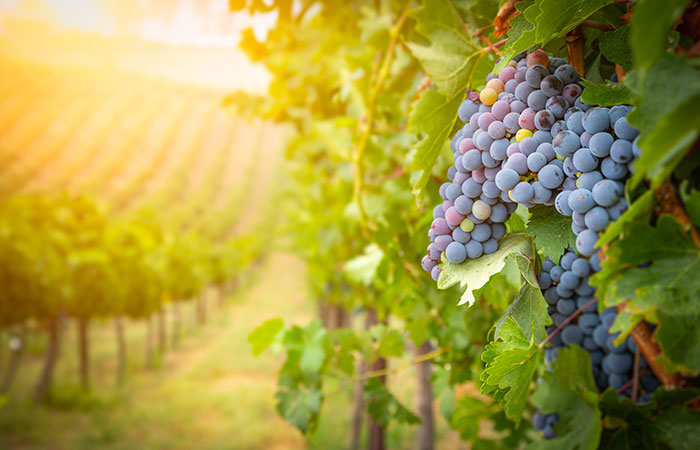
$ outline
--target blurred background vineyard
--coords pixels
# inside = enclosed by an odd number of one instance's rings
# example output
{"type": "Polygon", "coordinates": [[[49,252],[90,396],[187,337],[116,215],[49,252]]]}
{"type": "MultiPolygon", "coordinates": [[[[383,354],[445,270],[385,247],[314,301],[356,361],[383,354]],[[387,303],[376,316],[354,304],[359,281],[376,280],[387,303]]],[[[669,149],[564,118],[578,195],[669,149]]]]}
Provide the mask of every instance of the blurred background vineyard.
{"type": "MultiPolygon", "coordinates": [[[[246,339],[257,324],[274,315],[289,323],[305,324],[319,314],[308,290],[306,265],[291,253],[279,214],[289,182],[282,166],[292,130],[254,114],[270,80],[267,71],[237,50],[242,29],[251,27],[259,37],[268,32],[270,17],[230,12],[227,1],[4,1],[0,1],[0,370],[0,449],[131,449],[346,448],[354,386],[349,382],[333,381],[326,403],[332,412],[308,440],[276,413],[274,394],[279,361],[269,354],[254,359],[246,339]]],[[[412,369],[392,376],[396,396],[410,403],[415,391],[412,369]]],[[[416,429],[393,426],[388,437],[393,447],[411,447],[416,429]]],[[[458,446],[458,436],[438,421],[441,449],[458,446]]]]}

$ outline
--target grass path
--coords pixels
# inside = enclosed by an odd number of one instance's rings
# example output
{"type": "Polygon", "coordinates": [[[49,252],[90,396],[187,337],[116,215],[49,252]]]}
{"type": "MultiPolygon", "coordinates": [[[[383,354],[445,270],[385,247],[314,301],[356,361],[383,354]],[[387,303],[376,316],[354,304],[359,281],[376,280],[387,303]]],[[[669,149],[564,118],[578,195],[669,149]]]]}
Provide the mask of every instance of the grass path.
{"type": "MultiPolygon", "coordinates": [[[[289,254],[272,254],[256,271],[257,278],[231,301],[224,311],[211,311],[211,323],[184,339],[180,349],[168,353],[159,369],[133,372],[125,385],[111,393],[98,393],[110,397],[86,410],[61,410],[33,407],[13,402],[0,411],[0,448],[7,449],[227,449],[284,449],[305,448],[304,441],[300,434],[277,415],[274,406],[275,376],[281,359],[269,353],[253,358],[246,337],[257,324],[269,317],[284,317],[286,322],[306,322],[312,315],[312,305],[305,300],[303,264],[289,254]]],[[[97,371],[94,375],[108,377],[113,375],[97,371]]]]}

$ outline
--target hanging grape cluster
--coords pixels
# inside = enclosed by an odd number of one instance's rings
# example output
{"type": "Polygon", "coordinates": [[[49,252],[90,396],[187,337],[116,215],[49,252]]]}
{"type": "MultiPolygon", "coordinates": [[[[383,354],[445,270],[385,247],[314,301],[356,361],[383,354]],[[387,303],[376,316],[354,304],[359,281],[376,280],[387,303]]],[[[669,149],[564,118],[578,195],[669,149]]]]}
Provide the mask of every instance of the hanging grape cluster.
{"type": "MultiPolygon", "coordinates": [[[[541,49],[528,55],[520,54],[496,76],[490,75],[485,88],[479,93],[471,92],[459,109],[459,119],[466,123],[450,141],[455,163],[448,170],[449,181],[439,188],[443,202],[435,207],[429,237],[431,242],[421,265],[437,281],[441,271],[439,264],[443,256],[451,263],[458,264],[498,250],[498,240],[506,234],[505,223],[518,206],[553,205],[560,214],[572,217],[572,229],[576,237],[576,249],[568,249],[557,263],[546,258],[537,277],[554,324],[547,329],[549,346],[545,353],[545,363],[551,366],[559,348],[576,344],[588,351],[592,360],[594,378],[600,392],[610,387],[631,398],[636,343],[630,338],[619,345],[613,344],[618,335],[609,331],[618,313],[612,307],[598,313],[595,290],[588,282],[589,276],[601,269],[596,247],[601,232],[627,209],[623,184],[633,170],[634,159],[640,154],[636,141],[639,132],[626,121],[630,106],[594,107],[581,101],[580,75],[563,58],[550,57],[541,49]]],[[[639,362],[640,371],[639,401],[647,401],[659,384],[642,356],[639,362]]],[[[559,415],[536,413],[533,424],[551,438],[559,415]]]]}

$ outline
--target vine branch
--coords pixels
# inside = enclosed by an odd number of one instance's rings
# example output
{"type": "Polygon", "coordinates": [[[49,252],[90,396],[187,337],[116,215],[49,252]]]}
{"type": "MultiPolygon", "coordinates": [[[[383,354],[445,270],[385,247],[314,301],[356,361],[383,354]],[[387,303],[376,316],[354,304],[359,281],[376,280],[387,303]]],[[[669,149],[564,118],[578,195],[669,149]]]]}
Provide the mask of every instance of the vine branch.
{"type": "Polygon", "coordinates": [[[567,325],[571,322],[586,309],[595,304],[598,300],[594,298],[579,308],[575,311],[566,319],[549,334],[543,342],[539,344],[539,347],[542,348],[557,334],[567,325]]]}
{"type": "Polygon", "coordinates": [[[358,147],[353,159],[354,167],[354,186],[353,193],[354,199],[358,206],[361,222],[366,225],[367,223],[367,217],[362,198],[362,193],[364,189],[364,166],[363,162],[365,153],[371,136],[374,129],[374,122],[378,98],[388,77],[390,68],[395,55],[395,49],[399,39],[401,29],[405,23],[411,3],[408,1],[397,21],[390,31],[391,38],[384,56],[376,81],[371,89],[368,101],[365,129],[360,137],[358,147]]]}

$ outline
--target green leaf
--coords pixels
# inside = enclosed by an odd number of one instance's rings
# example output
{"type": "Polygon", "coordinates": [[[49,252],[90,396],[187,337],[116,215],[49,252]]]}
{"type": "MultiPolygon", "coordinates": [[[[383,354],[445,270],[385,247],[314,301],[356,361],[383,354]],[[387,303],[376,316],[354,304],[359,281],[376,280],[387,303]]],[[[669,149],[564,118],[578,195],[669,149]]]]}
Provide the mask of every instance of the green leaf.
{"type": "Polygon", "coordinates": [[[364,394],[365,398],[368,402],[367,408],[368,412],[373,419],[381,425],[386,427],[392,419],[401,424],[417,424],[421,421],[410,411],[401,404],[389,391],[380,378],[375,377],[370,379],[365,383],[364,390],[364,394]]]}
{"type": "Polygon", "coordinates": [[[459,94],[461,100],[468,85],[475,66],[484,54],[466,31],[463,21],[455,9],[452,2],[445,0],[423,0],[421,7],[410,14],[416,21],[415,29],[429,41],[429,45],[409,41],[407,45],[415,57],[421,64],[439,91],[447,98],[453,98],[459,94]]]}
{"type": "Polygon", "coordinates": [[[265,349],[271,345],[277,335],[284,328],[284,321],[280,318],[273,318],[264,322],[252,331],[246,340],[252,345],[252,352],[255,357],[259,356],[265,349]]]}
{"type": "Polygon", "coordinates": [[[634,13],[631,19],[630,44],[633,51],[634,59],[637,67],[651,66],[662,56],[669,43],[667,42],[668,31],[683,12],[686,4],[691,2],[687,0],[666,0],[662,1],[652,0],[641,0],[635,4],[634,13]]]}
{"type": "Polygon", "coordinates": [[[545,414],[557,412],[561,418],[554,429],[555,439],[537,441],[528,445],[525,449],[571,449],[592,450],[598,448],[602,428],[601,419],[601,413],[598,407],[598,399],[597,388],[593,379],[591,363],[587,352],[577,345],[560,349],[551,371],[545,373],[533,396],[533,401],[545,414]]]}
{"type": "Polygon", "coordinates": [[[304,344],[301,355],[299,366],[303,373],[308,374],[314,374],[320,371],[326,356],[326,351],[325,346],[328,333],[326,329],[322,328],[313,329],[309,326],[305,331],[312,333],[309,337],[309,340],[304,344]]]}
{"type": "MultiPolygon", "coordinates": [[[[633,67],[632,52],[629,41],[630,25],[625,25],[614,31],[604,33],[601,38],[599,47],[602,54],[610,61],[621,66],[626,71],[631,71],[633,67]]],[[[583,99],[584,103],[587,100],[583,99]]]]}
{"type": "Polygon", "coordinates": [[[653,191],[649,190],[642,195],[615,221],[606,229],[599,239],[597,246],[600,247],[614,240],[623,230],[626,224],[648,215],[651,213],[654,205],[655,199],[653,191]]]}
{"type": "MultiPolygon", "coordinates": [[[[670,216],[664,214],[658,219],[656,227],[636,222],[628,224],[624,237],[612,243],[607,253],[608,258],[603,264],[603,270],[592,278],[592,284],[599,286],[597,296],[609,306],[627,300],[626,310],[632,314],[642,315],[646,320],[657,323],[656,337],[670,363],[694,371],[700,371],[700,278],[696,275],[700,269],[700,250],[680,223],[670,216]],[[649,262],[652,266],[641,268],[637,266],[649,262]]],[[[623,335],[628,333],[635,322],[618,320],[613,324],[613,331],[620,331],[623,335]]]]}
{"type": "Polygon", "coordinates": [[[700,226],[700,191],[692,191],[685,201],[685,208],[688,215],[691,221],[696,227],[700,226]]]}
{"type": "Polygon", "coordinates": [[[487,364],[481,376],[481,393],[495,392],[495,396],[508,418],[519,424],[526,405],[531,383],[540,354],[540,348],[535,344],[533,339],[528,340],[518,324],[513,317],[507,317],[503,322],[499,331],[498,339],[489,343],[482,354],[482,360],[487,364]]]}
{"type": "Polygon", "coordinates": [[[585,87],[582,94],[582,101],[590,105],[611,106],[622,104],[632,104],[635,99],[633,92],[626,84],[608,81],[601,84],[592,83],[589,81],[584,80],[580,83],[585,87]]]}
{"type": "MultiPolygon", "coordinates": [[[[675,109],[660,119],[653,130],[640,139],[639,145],[642,150],[642,154],[634,164],[637,171],[632,181],[633,187],[645,174],[652,182],[652,188],[660,185],[683,159],[687,151],[698,138],[700,134],[700,94],[690,98],[675,109]]],[[[700,71],[698,75],[700,79],[700,71]]]]}
{"type": "Polygon", "coordinates": [[[539,343],[545,339],[546,335],[545,326],[551,324],[551,319],[547,311],[547,304],[539,288],[526,283],[523,286],[517,298],[511,303],[502,317],[495,323],[495,333],[494,337],[498,338],[500,330],[507,319],[511,318],[516,321],[527,339],[531,341],[533,329],[535,333],[535,342],[539,343]]]}
{"type": "Polygon", "coordinates": [[[601,397],[599,404],[601,411],[611,420],[607,420],[611,424],[622,422],[619,427],[610,427],[604,430],[601,440],[601,448],[652,448],[695,449],[700,447],[700,436],[694,432],[700,424],[700,412],[690,410],[684,407],[684,403],[697,398],[700,393],[697,389],[677,389],[669,391],[662,389],[657,389],[649,403],[636,403],[629,399],[620,397],[613,389],[607,389],[601,397]],[[622,421],[615,421],[616,417],[622,421]]]}
{"type": "Polygon", "coordinates": [[[463,98],[461,93],[448,97],[444,96],[433,89],[427,89],[421,95],[418,101],[413,105],[409,119],[408,130],[415,133],[423,133],[423,138],[415,144],[414,148],[416,152],[411,164],[411,169],[420,172],[420,176],[413,186],[414,194],[419,197],[422,190],[426,185],[430,177],[435,164],[457,119],[457,112],[463,98]]]}
{"type": "Polygon", "coordinates": [[[553,206],[542,206],[541,205],[530,208],[530,218],[527,225],[526,234],[534,237],[536,248],[542,252],[544,256],[556,261],[563,255],[567,247],[575,248],[575,238],[571,226],[571,218],[559,214],[553,206]]]}
{"type": "Polygon", "coordinates": [[[384,253],[378,245],[374,244],[369,244],[364,250],[363,255],[358,256],[346,262],[343,270],[350,280],[366,285],[370,285],[374,279],[377,269],[384,258],[384,253]]]}
{"type": "Polygon", "coordinates": [[[607,4],[606,0],[572,0],[564,3],[559,0],[537,0],[525,7],[521,15],[511,20],[511,25],[515,26],[508,32],[508,42],[503,52],[503,56],[493,73],[499,72],[514,56],[536,46],[543,46],[552,40],[564,36],[592,14],[607,4]]]}
{"type": "Polygon", "coordinates": [[[278,401],[277,406],[280,415],[304,433],[314,430],[318,422],[318,416],[322,403],[323,395],[320,389],[313,389],[299,388],[289,375],[283,373],[280,377],[276,397],[278,401]]]}
{"type": "MultiPolygon", "coordinates": [[[[439,278],[438,283],[438,289],[446,289],[458,283],[465,291],[460,300],[459,305],[467,303],[471,306],[475,303],[473,291],[483,287],[493,275],[498,273],[504,268],[506,259],[510,257],[523,257],[531,261],[536,256],[532,239],[520,232],[510,234],[499,241],[499,249],[492,254],[483,256],[474,260],[468,260],[461,264],[443,263],[444,269],[439,278]]],[[[523,276],[530,277],[529,271],[524,271],[523,276]]]]}

